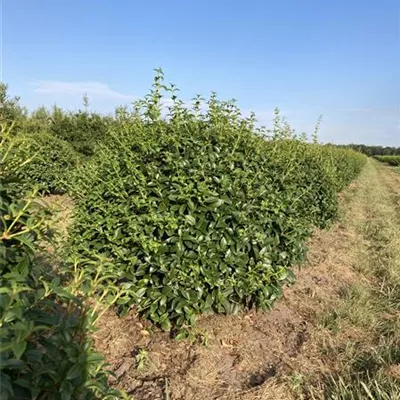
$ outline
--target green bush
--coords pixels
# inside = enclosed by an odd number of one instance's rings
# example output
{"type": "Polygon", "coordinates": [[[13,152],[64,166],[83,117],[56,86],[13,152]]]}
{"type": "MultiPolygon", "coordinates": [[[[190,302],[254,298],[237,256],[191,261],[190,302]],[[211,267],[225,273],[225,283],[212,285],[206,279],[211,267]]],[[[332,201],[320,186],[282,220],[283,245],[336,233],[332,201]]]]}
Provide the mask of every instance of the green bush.
{"type": "Polygon", "coordinates": [[[20,106],[19,101],[19,97],[10,97],[7,92],[8,86],[4,83],[0,81],[0,123],[2,124],[6,123],[9,124],[13,123],[19,126],[26,116],[27,112],[24,108],[20,106]]]}
{"type": "Polygon", "coordinates": [[[41,134],[45,133],[48,134],[50,133],[51,115],[49,111],[43,106],[32,111],[24,120],[23,128],[21,130],[30,134],[41,134]]]}
{"type": "Polygon", "coordinates": [[[40,192],[49,193],[65,193],[65,183],[68,176],[82,161],[82,157],[66,142],[47,133],[36,133],[34,134],[18,134],[14,141],[13,152],[28,155],[32,158],[28,163],[19,168],[17,174],[19,188],[27,192],[37,185],[40,192]]]}
{"type": "Polygon", "coordinates": [[[383,155],[381,156],[375,156],[375,158],[379,161],[386,163],[392,166],[400,166],[400,156],[395,156],[383,155]]]}
{"type": "Polygon", "coordinates": [[[77,172],[71,189],[77,201],[75,223],[71,233],[73,250],[88,257],[100,253],[112,261],[114,282],[131,282],[132,290],[118,300],[118,304],[125,310],[134,305],[143,316],[166,328],[194,323],[197,314],[205,312],[231,313],[241,308],[255,306],[267,310],[281,294],[282,285],[295,280],[291,266],[302,261],[306,252],[306,241],[315,225],[324,226],[335,218],[337,207],[337,191],[344,187],[360,170],[364,157],[352,151],[302,142],[294,137],[289,126],[276,124],[271,141],[254,129],[253,118],[243,119],[232,102],[219,102],[213,94],[207,105],[209,109],[204,114],[199,99],[194,100],[193,109],[186,109],[173,93],[173,104],[166,118],[162,118],[161,75],[157,75],[152,93],[143,101],[138,102],[133,113],[123,115],[93,158],[77,172]]]}
{"type": "Polygon", "coordinates": [[[0,396],[1,400],[14,399],[112,399],[121,397],[120,393],[109,388],[107,383],[108,375],[103,366],[102,357],[93,351],[91,339],[89,335],[93,329],[93,319],[96,315],[87,307],[69,290],[60,286],[60,279],[50,266],[40,263],[37,255],[40,250],[39,243],[46,239],[48,211],[38,206],[33,197],[26,199],[20,199],[21,190],[15,185],[17,172],[27,161],[23,153],[14,151],[16,144],[8,129],[3,124],[0,137],[0,264],[0,396]]]}
{"type": "Polygon", "coordinates": [[[49,132],[58,138],[68,142],[73,148],[77,152],[85,156],[92,156],[98,143],[104,140],[108,128],[112,121],[111,117],[101,115],[96,113],[80,110],[76,112],[66,112],[55,106],[49,117],[49,132]]]}
{"type": "MultiPolygon", "coordinates": [[[[44,107],[40,107],[29,114],[25,112],[18,120],[19,124],[19,131],[27,132],[29,134],[49,134],[56,138],[68,143],[76,152],[85,157],[90,157],[95,151],[97,144],[104,140],[108,128],[116,120],[111,116],[103,115],[85,110],[71,111],[65,111],[55,105],[50,111],[44,107]]],[[[1,100],[1,85],[0,87],[0,102],[1,100]]],[[[0,120],[3,115],[0,111],[0,120]]],[[[15,106],[12,102],[10,106],[15,106]]]]}

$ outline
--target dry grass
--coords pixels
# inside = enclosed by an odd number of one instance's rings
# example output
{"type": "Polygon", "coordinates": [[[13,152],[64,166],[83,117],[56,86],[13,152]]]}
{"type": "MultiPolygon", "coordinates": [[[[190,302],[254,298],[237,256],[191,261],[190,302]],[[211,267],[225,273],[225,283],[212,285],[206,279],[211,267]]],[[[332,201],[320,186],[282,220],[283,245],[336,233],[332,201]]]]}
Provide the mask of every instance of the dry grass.
{"type": "Polygon", "coordinates": [[[357,262],[352,268],[357,274],[357,282],[344,287],[341,292],[341,300],[319,317],[322,334],[322,353],[333,367],[333,372],[320,377],[317,385],[308,382],[303,385],[303,398],[328,399],[400,399],[399,373],[400,351],[399,309],[400,305],[400,217],[398,205],[400,198],[400,177],[390,169],[370,161],[359,180],[359,191],[351,202],[343,223],[359,237],[356,249],[357,262]]]}

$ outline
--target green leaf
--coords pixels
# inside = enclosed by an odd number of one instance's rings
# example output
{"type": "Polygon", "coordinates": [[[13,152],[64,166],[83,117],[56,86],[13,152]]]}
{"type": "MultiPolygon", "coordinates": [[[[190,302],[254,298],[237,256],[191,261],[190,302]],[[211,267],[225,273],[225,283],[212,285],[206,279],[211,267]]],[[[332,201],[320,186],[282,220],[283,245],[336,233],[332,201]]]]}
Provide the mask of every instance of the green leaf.
{"type": "Polygon", "coordinates": [[[186,215],[185,218],[186,221],[189,225],[194,226],[196,224],[196,220],[193,216],[189,215],[186,215]]]}
{"type": "Polygon", "coordinates": [[[180,332],[175,336],[175,340],[180,341],[178,340],[182,340],[186,338],[187,338],[188,334],[186,331],[182,331],[180,332]]]}
{"type": "Polygon", "coordinates": [[[72,380],[79,376],[83,374],[83,367],[79,364],[75,364],[69,369],[67,374],[66,377],[67,380],[72,380]]]}
{"type": "Polygon", "coordinates": [[[139,298],[144,297],[142,296],[146,293],[147,289],[146,287],[142,288],[141,288],[136,291],[136,297],[139,298]]]}
{"type": "Polygon", "coordinates": [[[12,345],[12,350],[16,358],[17,359],[19,360],[22,356],[25,351],[27,344],[28,343],[24,340],[20,341],[14,341],[12,345]]]}
{"type": "Polygon", "coordinates": [[[72,396],[74,391],[73,385],[69,382],[68,381],[64,381],[61,386],[60,389],[61,400],[72,400],[72,396]]]}
{"type": "Polygon", "coordinates": [[[104,356],[101,354],[97,353],[93,353],[88,355],[87,354],[86,361],[89,363],[98,363],[104,361],[104,356]]]}
{"type": "MultiPolygon", "coordinates": [[[[169,319],[163,319],[161,322],[161,328],[166,331],[169,331],[171,328],[171,323],[169,319]]],[[[160,319],[161,321],[161,318],[160,319]]]]}
{"type": "MultiPolygon", "coordinates": [[[[1,381],[0,390],[0,398],[6,400],[12,399],[16,397],[15,396],[12,383],[11,382],[10,376],[7,374],[5,374],[0,371],[0,383],[1,381]]],[[[2,365],[0,365],[1,369],[2,365]]]]}
{"type": "Polygon", "coordinates": [[[8,368],[17,369],[21,369],[25,367],[25,362],[19,359],[10,359],[6,360],[2,360],[0,367],[2,369],[8,368]]]}

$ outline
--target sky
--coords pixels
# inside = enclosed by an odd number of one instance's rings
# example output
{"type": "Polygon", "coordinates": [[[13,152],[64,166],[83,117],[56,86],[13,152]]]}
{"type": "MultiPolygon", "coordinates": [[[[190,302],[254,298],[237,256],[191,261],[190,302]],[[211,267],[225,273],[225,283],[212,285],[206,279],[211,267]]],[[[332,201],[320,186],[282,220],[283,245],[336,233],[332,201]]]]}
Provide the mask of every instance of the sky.
{"type": "Polygon", "coordinates": [[[274,108],[278,106],[294,129],[311,133],[320,115],[322,119],[319,136],[322,142],[375,144],[400,146],[400,2],[396,0],[273,0],[215,0],[211,1],[157,0],[142,1],[130,0],[1,0],[1,79],[9,85],[9,94],[21,96],[21,103],[31,109],[44,105],[49,107],[54,104],[75,110],[82,105],[82,97],[87,92],[92,110],[111,113],[116,105],[127,104],[145,95],[150,88],[155,68],[162,67],[167,81],[178,85],[183,100],[190,100],[197,93],[207,96],[214,90],[221,99],[236,99],[244,114],[254,111],[260,124],[270,125],[274,108]]]}

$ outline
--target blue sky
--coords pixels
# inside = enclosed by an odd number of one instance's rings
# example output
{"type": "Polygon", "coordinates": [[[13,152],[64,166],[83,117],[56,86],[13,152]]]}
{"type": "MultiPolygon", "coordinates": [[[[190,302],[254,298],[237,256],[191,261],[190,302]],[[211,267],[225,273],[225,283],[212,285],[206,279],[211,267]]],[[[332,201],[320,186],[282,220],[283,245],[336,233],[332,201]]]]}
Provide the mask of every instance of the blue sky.
{"type": "Polygon", "coordinates": [[[236,98],[244,112],[255,111],[261,123],[270,124],[273,107],[279,107],[296,130],[311,132],[320,114],[324,116],[320,132],[321,140],[339,143],[360,142],[369,144],[400,145],[400,3],[396,0],[336,0],[285,0],[209,1],[171,0],[167,1],[87,0],[0,0],[2,4],[2,75],[12,94],[20,94],[22,103],[30,108],[56,103],[67,108],[78,108],[82,103],[83,93],[87,92],[92,108],[103,112],[112,111],[115,105],[124,104],[147,93],[156,67],[162,66],[168,82],[177,83],[183,100],[190,100],[197,92],[207,96],[214,89],[222,99],[236,98]]]}

